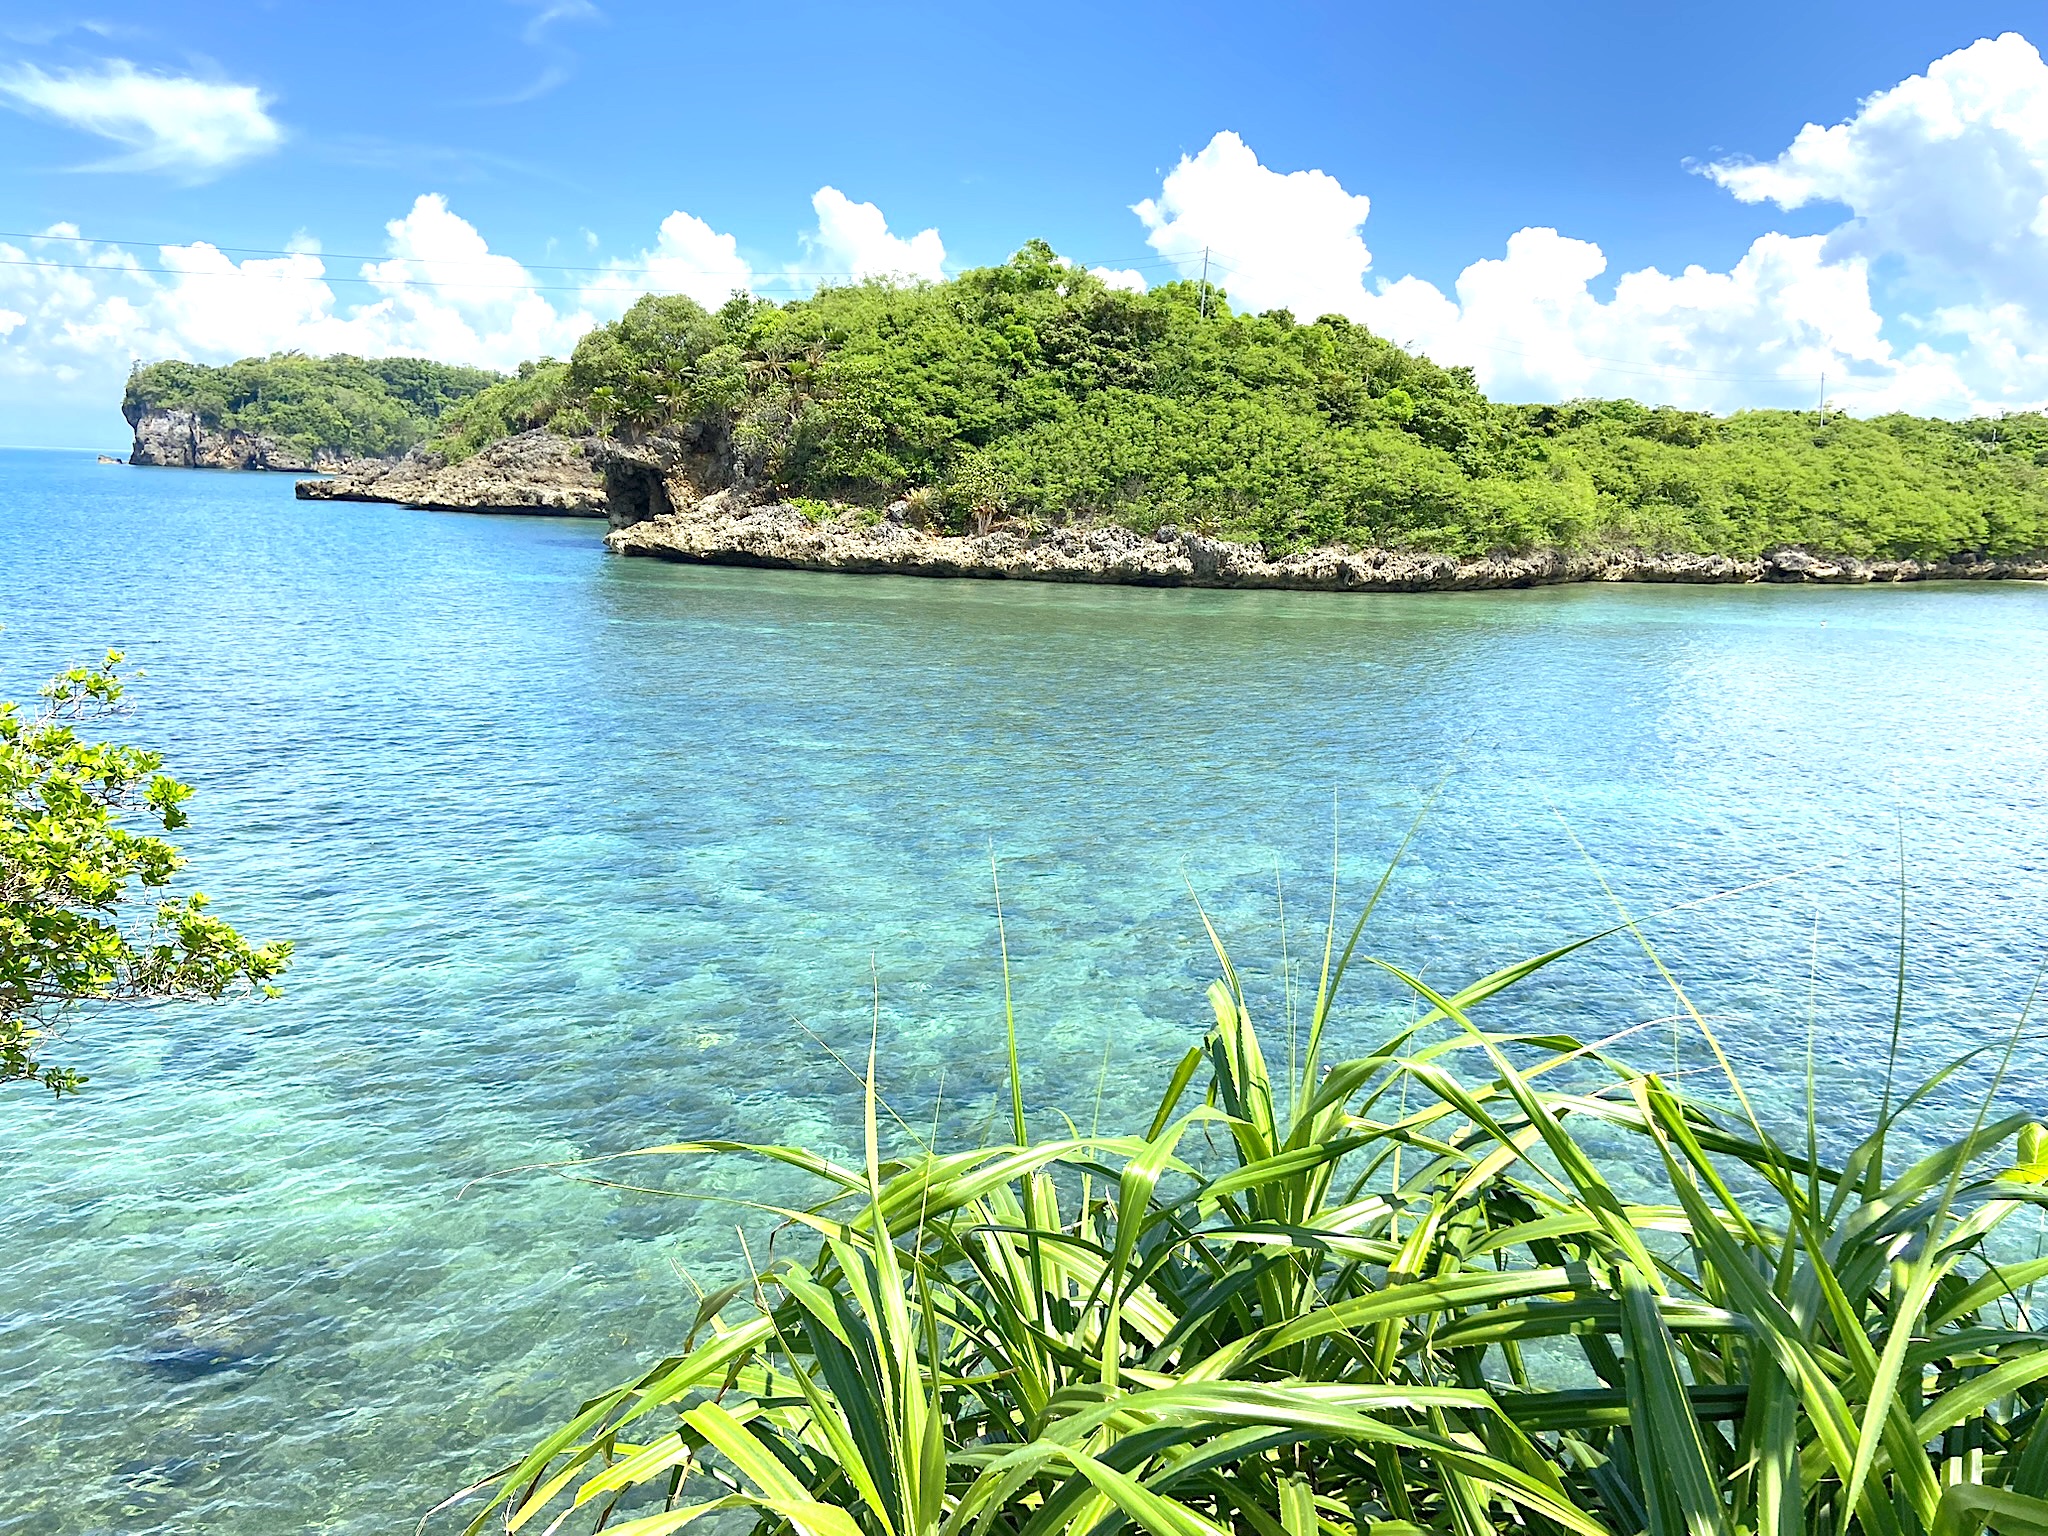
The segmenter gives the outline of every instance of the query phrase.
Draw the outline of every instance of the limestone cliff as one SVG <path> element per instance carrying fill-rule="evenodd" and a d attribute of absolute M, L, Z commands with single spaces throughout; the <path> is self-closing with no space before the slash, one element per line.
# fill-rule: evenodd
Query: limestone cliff
<path fill-rule="evenodd" d="M 131 405 L 123 409 L 135 436 L 128 463 L 164 467 L 304 472 L 339 468 L 350 462 L 342 456 L 321 451 L 310 457 L 285 449 L 266 437 L 208 423 L 195 410 L 176 408 L 143 409 Z"/>

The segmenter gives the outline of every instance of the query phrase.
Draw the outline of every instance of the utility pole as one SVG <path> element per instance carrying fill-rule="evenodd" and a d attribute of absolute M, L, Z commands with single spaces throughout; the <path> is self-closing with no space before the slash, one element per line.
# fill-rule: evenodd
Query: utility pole
<path fill-rule="evenodd" d="M 1824 370 L 1821 374 L 1820 386 L 1819 417 L 1820 425 L 1824 427 L 1826 423 L 1826 376 Z"/>
<path fill-rule="evenodd" d="M 1206 292 L 1210 253 L 1209 247 L 1205 245 L 1203 255 L 1200 296 L 1200 317 L 1206 320 Z"/>

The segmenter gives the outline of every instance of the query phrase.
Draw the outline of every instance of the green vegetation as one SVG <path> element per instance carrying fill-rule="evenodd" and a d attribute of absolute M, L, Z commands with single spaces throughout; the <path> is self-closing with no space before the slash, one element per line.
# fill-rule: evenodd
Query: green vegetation
<path fill-rule="evenodd" d="M 1333 1004 L 1360 940 L 1356 929 L 1289 1024 L 1285 1075 L 1269 1068 L 1238 977 L 1219 942 L 1213 1030 L 1173 1071 L 1149 1125 L 1133 1135 L 1080 1135 L 1073 1116 L 1027 1107 L 1010 1024 L 1010 1093 L 999 1142 L 942 1150 L 892 1110 L 866 1065 L 865 1162 L 846 1165 L 800 1147 L 701 1142 L 650 1148 L 632 1158 L 754 1158 L 814 1178 L 825 1198 L 807 1209 L 757 1209 L 805 1239 L 804 1258 L 746 1250 L 744 1279 L 704 1296 L 674 1355 L 592 1401 L 513 1469 L 468 1529 L 560 1530 L 569 1519 L 622 1536 L 662 1536 L 706 1517 L 765 1536 L 1112 1536 L 1410 1536 L 1526 1532 L 1557 1536 L 1936 1536 L 2048 1530 L 2048 1351 L 2028 1308 L 2048 1261 L 2007 1219 L 2048 1202 L 2048 1135 L 2023 1116 L 1991 1116 L 2005 1064 L 1966 1131 L 1911 1162 L 1897 1157 L 1901 1120 L 1956 1069 L 1886 1098 L 1868 1135 L 1838 1163 L 1821 1155 L 1813 1105 L 1789 1142 L 1769 1129 L 1730 1068 L 1711 1101 L 1539 1023 L 1479 1023 L 1514 1007 L 1513 985 L 1580 945 L 1517 964 L 1446 996 L 1398 967 L 1368 961 L 1415 998 L 1415 1016 L 1364 1057 L 1327 1059 Z M 1685 1003 L 1683 1012 L 1727 1069 L 1711 1026 Z M 644 1189 L 648 1176 L 594 1171 Z"/>
<path fill-rule="evenodd" d="M 438 424 L 433 447 L 452 463 L 465 459 L 492 442 L 545 425 L 567 436 L 585 436 L 592 428 L 587 414 L 564 401 L 567 365 L 548 359 L 522 364 L 513 378 L 502 380 L 451 405 Z"/>
<path fill-rule="evenodd" d="M 41 1054 L 67 1015 L 81 1005 L 219 998 L 239 986 L 263 989 L 288 966 L 292 946 L 285 941 L 252 948 L 231 926 L 208 913 L 204 894 L 155 901 L 147 918 L 140 911 L 185 864 L 177 849 L 157 836 L 129 830 L 122 822 L 139 818 L 170 832 L 185 825 L 190 788 L 162 773 L 160 753 L 79 738 L 78 727 L 121 712 L 120 652 L 109 652 L 103 666 L 69 669 L 41 689 L 41 708 L 26 717 L 14 702 L 0 702 L 0 1084 L 35 1081 L 60 1095 L 77 1091 L 86 1081 L 75 1070 L 46 1063 Z"/>
<path fill-rule="evenodd" d="M 1106 519 L 1147 530 L 1172 522 L 1284 551 L 1324 543 L 1450 552 L 1611 544 L 1752 556 L 1781 543 L 1858 556 L 2006 555 L 2048 547 L 2048 420 L 2035 416 L 1959 423 L 1895 416 L 1866 421 L 1771 410 L 1716 417 L 1619 401 L 1524 407 L 1487 401 L 1465 368 L 1441 368 L 1335 316 L 1304 325 L 1285 312 L 1241 316 L 1212 288 L 1205 319 L 1196 285 L 1176 282 L 1141 295 L 1111 290 L 1034 241 L 1008 263 L 937 284 L 840 286 L 782 305 L 737 296 L 714 314 L 684 297 L 650 297 L 579 343 L 570 362 L 536 365 L 456 410 L 442 444 L 458 457 L 499 433 L 535 426 L 676 436 L 745 484 L 784 495 L 873 506 L 923 491 L 935 520 L 952 529 Z"/>
<path fill-rule="evenodd" d="M 316 452 L 347 457 L 394 457 L 426 439 L 446 410 L 502 379 L 497 373 L 410 358 L 359 359 L 345 354 L 322 359 L 295 353 L 283 353 L 213 367 L 170 360 L 136 368 L 131 374 L 122 406 L 131 425 L 145 412 L 158 409 L 192 409 L 210 426 L 262 436 L 310 464 Z"/>

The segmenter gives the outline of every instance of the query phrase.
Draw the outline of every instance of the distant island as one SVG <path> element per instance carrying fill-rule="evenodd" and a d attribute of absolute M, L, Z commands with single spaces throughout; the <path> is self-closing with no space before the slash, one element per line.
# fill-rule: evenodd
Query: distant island
<path fill-rule="evenodd" d="M 1138 293 L 1112 289 L 1034 241 L 1006 263 L 915 286 L 871 281 L 780 304 L 740 294 L 713 312 L 685 297 L 648 297 L 580 341 L 569 360 L 538 359 L 507 378 L 454 369 L 382 437 L 319 431 L 315 421 L 362 420 L 360 408 L 319 415 L 313 391 L 294 404 L 292 445 L 310 458 L 406 458 L 300 487 L 307 497 L 607 515 L 613 549 L 688 560 L 1046 579 L 1356 588 L 1527 584 L 1555 580 L 1891 580 L 1938 576 L 2048 576 L 2048 419 L 2032 414 L 1968 421 L 1757 410 L 1724 417 L 1612 399 L 1523 406 L 1489 401 L 1466 368 L 1443 368 L 1337 316 L 1236 313 L 1221 290 L 1181 281 Z M 319 367 L 369 371 L 402 364 L 299 360 L 294 378 L 313 388 Z M 215 371 L 168 364 L 196 395 L 201 377 L 281 364 L 273 359 Z M 240 422 L 259 430 L 243 389 Z M 158 397 L 131 384 L 131 406 Z"/>
<path fill-rule="evenodd" d="M 303 471 L 371 461 L 395 461 L 427 439 L 449 407 L 503 380 L 501 373 L 410 358 L 365 359 L 344 355 L 321 358 L 285 353 L 213 367 L 171 360 L 134 368 L 129 377 L 122 411 L 134 434 L 129 463 L 178 467 Z"/>

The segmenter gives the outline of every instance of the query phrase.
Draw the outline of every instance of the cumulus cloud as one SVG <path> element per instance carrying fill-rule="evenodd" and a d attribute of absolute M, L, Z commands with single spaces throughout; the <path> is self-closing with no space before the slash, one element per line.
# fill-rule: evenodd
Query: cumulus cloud
<path fill-rule="evenodd" d="M 818 224 L 815 231 L 803 237 L 805 247 L 825 272 L 846 273 L 858 279 L 877 277 L 938 281 L 944 277 L 945 252 L 938 230 L 929 228 L 906 240 L 891 233 L 881 209 L 871 203 L 857 203 L 830 185 L 820 188 L 811 200 Z"/>
<path fill-rule="evenodd" d="M 683 293 L 709 308 L 717 308 L 736 292 L 751 291 L 756 278 L 751 264 L 740 254 L 735 236 L 717 231 L 699 217 L 677 210 L 662 222 L 656 244 L 630 261 L 615 261 L 608 272 L 585 290 L 584 298 L 596 308 L 621 308 L 642 292 Z"/>
<path fill-rule="evenodd" d="M 789 282 L 788 275 L 758 274 L 731 235 L 680 209 L 663 220 L 653 244 L 585 279 L 566 280 L 491 250 L 483 234 L 437 194 L 426 194 L 385 227 L 385 256 L 342 268 L 307 239 L 278 254 L 237 258 L 206 242 L 162 246 L 145 253 L 86 239 L 70 224 L 52 225 L 34 239 L 0 244 L 0 403 L 15 420 L 76 422 L 110 415 L 131 361 L 172 357 L 211 363 L 291 348 L 317 354 L 415 355 L 504 369 L 541 355 L 565 356 L 586 330 L 618 315 L 644 292 L 684 293 L 711 308 L 766 281 Z M 806 244 L 833 271 L 939 276 L 945 251 L 934 229 L 905 240 L 890 234 L 880 209 L 851 202 L 827 187 L 814 200 L 820 230 Z M 85 428 L 67 425 L 40 429 L 83 437 Z"/>
<path fill-rule="evenodd" d="M 1148 284 L 1143 274 L 1135 269 L 1116 269 L 1100 266 L 1089 268 L 1090 273 L 1112 289 L 1141 293 L 1147 290 Z"/>
<path fill-rule="evenodd" d="M 29 318 L 0 335 L 0 378 L 76 383 L 102 390 L 134 360 L 173 357 L 212 362 L 294 348 L 315 354 L 408 355 L 507 369 L 530 357 L 568 352 L 578 337 L 633 296 L 599 293 L 558 307 L 522 263 L 491 251 L 478 230 L 430 193 L 385 226 L 388 256 L 339 273 L 311 245 L 282 255 L 236 259 L 207 242 L 162 246 L 146 264 L 127 250 L 81 239 L 71 226 L 57 226 L 22 246 L 0 243 L 0 306 Z"/>
<path fill-rule="evenodd" d="M 2048 66 L 2027 39 L 2009 32 L 1938 59 L 1926 72 L 1867 98 L 1854 118 L 1827 128 L 1808 123 L 1784 152 L 1770 162 L 1719 162 L 1704 168 L 1707 175 L 1744 202 L 1772 202 L 1789 211 L 1818 201 L 1844 204 L 1856 217 L 1834 233 L 1834 245 L 1843 252 L 1895 254 L 1923 268 L 1979 286 L 1991 298 L 2039 303 L 2048 296 Z"/>
<path fill-rule="evenodd" d="M 1502 256 L 1469 264 L 1449 294 L 1419 277 L 1374 280 L 1363 232 L 1370 202 L 1320 170 L 1285 173 L 1266 167 L 1237 134 L 1224 132 L 1168 173 L 1159 196 L 1134 206 L 1154 246 L 1188 277 L 1198 273 L 1207 246 L 1212 272 L 1241 310 L 1289 309 L 1302 318 L 1339 313 L 1448 364 L 1471 365 L 1489 390 L 1506 398 L 1551 399 L 1593 394 L 1630 394 L 1703 407 L 1812 398 L 1826 370 L 1846 389 L 1854 365 L 1889 373 L 1895 363 L 1881 338 L 1862 260 L 1827 261 L 1822 237 L 1766 236 L 1728 273 L 1691 268 L 1674 277 L 1652 269 L 1622 275 L 1610 300 L 1596 297 L 1591 286 L 1608 268 L 1600 247 L 1542 227 L 1513 234 Z"/>
<path fill-rule="evenodd" d="M 1310 317 L 1326 313 L 1353 314 L 1364 293 L 1362 278 L 1372 260 L 1360 232 L 1371 208 L 1368 197 L 1348 193 L 1336 179 L 1317 169 L 1282 174 L 1266 167 L 1235 132 L 1219 132 L 1198 155 L 1183 158 L 1165 178 L 1159 198 L 1140 201 L 1132 210 L 1148 229 L 1148 244 L 1192 277 L 1201 270 L 1206 252 L 1212 276 L 1227 285 L 1235 305 L 1255 311 L 1285 307 Z"/>
<path fill-rule="evenodd" d="M 48 70 L 24 63 L 0 72 L 0 98 L 19 110 L 50 118 L 124 147 L 126 153 L 88 168 L 160 171 L 188 181 L 203 181 L 249 158 L 274 150 L 284 141 L 284 130 L 269 112 L 270 99 L 258 87 L 149 72 L 117 58 L 92 68 Z"/>
<path fill-rule="evenodd" d="M 2016 33 L 1980 41 L 1937 60 L 1924 72 L 1867 98 L 1853 117 L 1830 127 L 1808 124 L 1775 160 L 1718 162 L 1704 173 L 1742 200 L 1793 209 L 1813 203 L 1841 203 L 1853 216 L 1828 236 L 1829 256 L 1892 268 L 1904 323 L 1954 354 L 1954 367 L 1989 402 L 2017 404 L 2048 394 L 2048 68 L 2034 45 Z"/>
<path fill-rule="evenodd" d="M 1826 237 L 1766 234 L 1726 273 L 1692 266 L 1673 276 L 1653 268 L 1622 274 L 1608 299 L 1597 298 L 1591 286 L 1608 265 L 1598 245 L 1530 227 L 1509 238 L 1504 256 L 1472 263 L 1457 279 L 1453 297 L 1412 276 L 1383 286 L 1366 298 L 1354 314 L 1381 333 L 1445 362 L 1471 365 L 1489 390 L 1505 398 L 1535 400 L 1618 394 L 1698 408 L 1812 404 L 1824 378 L 1830 399 L 1862 409 L 1967 410 L 1971 401 L 1949 361 L 1923 346 L 1900 353 L 1885 339 L 1862 259 L 1829 260 Z"/>
<path fill-rule="evenodd" d="M 595 320 L 586 310 L 559 309 L 524 266 L 512 258 L 491 252 L 479 230 L 450 210 L 440 195 L 423 195 L 404 218 L 387 223 L 390 259 L 365 265 L 360 272 L 379 298 L 350 316 L 350 326 L 366 338 L 365 350 L 381 353 L 408 352 L 508 369 L 524 358 L 565 353 Z"/>
<path fill-rule="evenodd" d="M 1208 247 L 1213 271 L 1239 308 L 1344 314 L 1444 362 L 1470 365 L 1490 392 L 1524 400 L 1611 393 L 1712 409 L 1814 401 L 1824 376 L 1830 398 L 1857 410 L 1973 411 L 2036 408 L 2048 399 L 2048 69 L 2031 43 L 2011 33 L 1949 54 L 1920 75 L 1865 98 L 1852 118 L 1828 128 L 1809 124 L 1775 160 L 1715 163 L 1704 172 L 1740 199 L 1789 209 L 1820 201 L 1844 204 L 1852 217 L 1825 236 L 1764 235 L 1726 272 L 1693 265 L 1673 275 L 1654 268 L 1621 274 L 1606 299 L 1593 291 L 1608 265 L 1600 246 L 1541 227 L 1515 232 L 1502 255 L 1470 263 L 1447 292 L 1420 278 L 1375 275 L 1363 233 L 1370 203 L 1323 172 L 1268 169 L 1235 133 L 1222 132 L 1166 175 L 1159 196 L 1134 205 L 1155 249 L 1192 277 Z"/>

